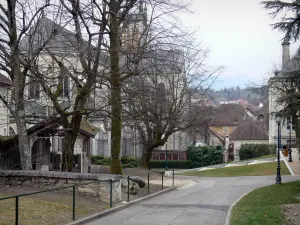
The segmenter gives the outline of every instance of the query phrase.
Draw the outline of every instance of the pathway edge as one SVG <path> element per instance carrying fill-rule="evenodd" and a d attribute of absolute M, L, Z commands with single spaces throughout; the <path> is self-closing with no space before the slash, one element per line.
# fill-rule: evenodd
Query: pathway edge
<path fill-rule="evenodd" d="M 114 213 L 130 207 L 137 203 L 139 203 L 163 194 L 167 193 L 176 189 L 175 187 L 171 187 L 163 190 L 149 195 L 132 201 L 123 205 L 117 206 L 107 210 L 97 213 L 94 214 L 72 222 L 67 224 L 68 225 L 82 225 L 86 224 L 95 220 Z"/>
<path fill-rule="evenodd" d="M 229 207 L 226 218 L 224 224 L 225 225 L 229 225 L 230 223 L 231 213 L 234 206 L 245 196 L 251 192 L 253 191 L 250 191 L 246 193 L 241 196 Z"/>

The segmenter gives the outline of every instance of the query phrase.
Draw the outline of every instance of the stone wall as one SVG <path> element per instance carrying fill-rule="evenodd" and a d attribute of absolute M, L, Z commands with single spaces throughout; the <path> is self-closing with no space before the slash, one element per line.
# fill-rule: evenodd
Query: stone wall
<path fill-rule="evenodd" d="M 38 171 L 29 171 L 7 170 L 0 170 L 0 184 L 8 186 L 17 186 L 15 185 L 28 186 L 39 188 L 48 189 L 67 186 L 76 185 L 76 191 L 79 193 L 83 193 L 93 195 L 99 197 L 101 201 L 109 203 L 110 199 L 110 180 L 112 180 L 112 186 L 113 202 L 121 201 L 121 179 L 124 177 L 119 175 L 101 174 L 90 174 L 72 173 L 60 172 Z M 69 188 L 64 190 L 67 191 L 73 191 Z"/>

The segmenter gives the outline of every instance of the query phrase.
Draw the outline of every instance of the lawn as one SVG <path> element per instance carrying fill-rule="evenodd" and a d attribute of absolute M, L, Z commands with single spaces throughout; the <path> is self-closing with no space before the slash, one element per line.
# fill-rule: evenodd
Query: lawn
<path fill-rule="evenodd" d="M 272 162 L 270 163 L 265 163 L 252 165 L 240 166 L 235 166 L 223 168 L 201 171 L 196 171 L 181 173 L 177 175 L 191 176 L 195 176 L 216 177 L 225 177 L 246 176 L 260 176 L 271 175 L 275 175 L 276 171 L 277 162 Z M 284 162 L 281 162 L 281 171 L 282 175 L 290 175 L 290 173 Z"/>
<path fill-rule="evenodd" d="M 233 208 L 231 216 L 230 225 L 249 225 L 264 224 L 262 225 L 290 224 L 290 222 L 285 220 L 285 218 L 281 208 L 282 205 L 300 203 L 300 201 L 295 198 L 300 192 L 300 180 L 295 182 L 285 183 L 281 185 L 274 185 L 257 189 L 247 195 L 240 200 Z"/>
<path fill-rule="evenodd" d="M 241 160 L 237 162 L 243 162 L 257 160 L 261 159 L 274 158 L 278 156 L 275 154 L 268 154 L 270 155 L 265 155 L 260 157 L 249 159 Z M 229 163 L 235 163 L 233 161 Z"/>
<path fill-rule="evenodd" d="M 35 197 L 19 197 L 19 224 L 22 225 L 50 225 L 54 224 L 58 225 L 62 224 L 66 224 L 72 221 L 72 201 L 69 195 L 70 201 L 66 201 L 62 197 L 62 201 L 56 201 L 56 199 L 50 200 L 45 200 L 39 199 Z M 7 225 L 15 223 L 15 199 L 10 199 L 6 200 L 0 200 L 0 225 Z M 105 206 L 92 207 L 94 205 L 88 205 L 82 204 L 78 202 L 76 206 L 76 217 L 77 219 L 85 215 L 89 215 L 91 213 L 100 211 L 109 207 Z M 0 194 L 0 198 L 5 196 L 1 195 Z"/>

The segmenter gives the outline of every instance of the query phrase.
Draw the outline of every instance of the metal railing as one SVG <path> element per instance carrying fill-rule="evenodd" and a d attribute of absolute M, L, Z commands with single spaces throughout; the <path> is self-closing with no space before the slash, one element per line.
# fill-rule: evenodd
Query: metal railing
<path fill-rule="evenodd" d="M 39 191 L 21 194 L 12 196 L 4 197 L 0 198 L 0 201 L 10 199 L 15 199 L 15 224 L 18 225 L 19 223 L 19 201 L 20 197 L 28 196 L 42 193 L 60 190 L 71 188 L 72 188 L 72 220 L 74 221 L 76 218 L 76 187 L 92 184 L 109 181 L 110 189 L 109 204 L 111 209 L 113 206 L 113 180 L 111 179 L 109 180 L 105 180 L 89 182 L 87 183 L 77 184 L 61 187 L 55 188 Z M 130 200 L 130 176 L 128 176 L 127 179 L 127 202 L 131 201 Z M 150 173 L 148 173 L 147 176 L 147 193 L 149 196 L 150 192 Z M 159 172 L 161 175 L 161 190 L 165 189 L 164 188 L 164 172 Z M 174 177 L 175 173 L 173 169 L 172 178 L 172 185 L 174 188 Z"/>
<path fill-rule="evenodd" d="M 12 196 L 4 197 L 0 198 L 0 201 L 10 199 L 14 199 L 15 197 L 15 224 L 18 225 L 19 223 L 19 198 L 21 197 L 33 195 L 42 193 L 54 191 L 61 190 L 69 188 L 72 188 L 72 220 L 74 221 L 76 218 L 76 194 L 75 196 L 76 191 L 76 187 L 92 184 L 109 181 L 110 185 L 110 208 L 114 207 L 113 206 L 112 189 L 113 180 L 111 179 L 109 180 L 105 180 L 89 182 L 90 183 L 77 184 L 61 187 L 50 189 L 39 191 L 21 194 Z"/>
<path fill-rule="evenodd" d="M 128 176 L 127 179 L 127 202 L 130 202 L 130 176 Z M 147 193 L 149 196 L 150 192 L 150 173 L 148 173 L 147 176 Z M 163 172 L 159 172 L 157 173 L 161 174 L 161 190 L 165 189 L 164 188 L 164 170 Z M 174 187 L 175 172 L 176 171 L 172 170 L 172 186 Z"/>

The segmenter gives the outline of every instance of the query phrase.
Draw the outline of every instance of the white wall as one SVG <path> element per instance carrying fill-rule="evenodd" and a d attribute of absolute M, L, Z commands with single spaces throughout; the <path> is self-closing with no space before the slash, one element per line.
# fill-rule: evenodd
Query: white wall
<path fill-rule="evenodd" d="M 277 144 L 278 132 L 278 126 L 275 120 L 274 114 L 282 109 L 283 107 L 282 105 L 278 105 L 276 101 L 278 97 L 278 94 L 277 94 L 275 89 L 271 87 L 274 85 L 279 85 L 277 81 L 277 84 L 274 80 L 270 80 L 269 83 L 269 114 L 270 112 L 269 121 L 269 144 Z M 281 142 L 284 146 L 285 145 L 287 140 L 289 140 L 289 131 L 287 127 L 286 121 L 282 121 L 280 129 L 281 129 Z M 295 133 L 293 130 L 291 133 L 291 139 L 294 140 L 296 139 Z"/>

